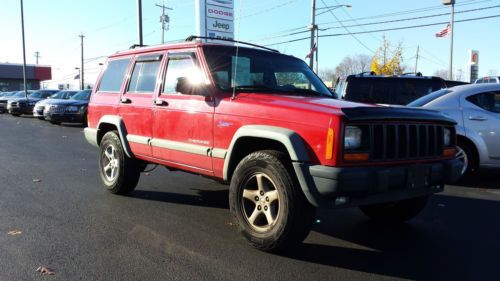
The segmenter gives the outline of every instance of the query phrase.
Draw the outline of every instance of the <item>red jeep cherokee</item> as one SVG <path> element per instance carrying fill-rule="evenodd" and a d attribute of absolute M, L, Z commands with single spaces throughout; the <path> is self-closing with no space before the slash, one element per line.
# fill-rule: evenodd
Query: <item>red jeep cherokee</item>
<path fill-rule="evenodd" d="M 85 129 L 85 138 L 100 149 L 99 164 L 102 183 L 113 194 L 127 194 L 135 188 L 148 163 L 163 165 L 171 170 L 181 170 L 230 183 L 229 201 L 231 210 L 243 235 L 253 246 L 266 251 L 279 251 L 305 239 L 313 222 L 316 208 L 334 208 L 358 206 L 368 217 L 384 222 L 401 222 L 416 216 L 424 207 L 429 195 L 443 190 L 444 184 L 456 180 L 460 173 L 460 163 L 455 160 L 455 130 L 453 121 L 436 112 L 417 109 L 376 107 L 336 100 L 328 89 L 302 60 L 267 49 L 189 42 L 177 44 L 138 48 L 120 52 L 110 56 L 96 84 L 88 110 L 89 127 Z"/>

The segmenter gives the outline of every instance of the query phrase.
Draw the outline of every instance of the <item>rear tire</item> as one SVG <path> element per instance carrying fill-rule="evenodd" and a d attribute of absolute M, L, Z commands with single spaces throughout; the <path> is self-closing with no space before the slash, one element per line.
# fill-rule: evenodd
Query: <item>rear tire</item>
<path fill-rule="evenodd" d="M 315 214 L 315 208 L 308 202 L 303 193 L 294 174 L 289 160 L 283 152 L 266 150 L 255 152 L 248 155 L 238 164 L 232 177 L 229 194 L 230 208 L 241 233 L 254 248 L 269 252 L 281 252 L 303 241 L 310 231 Z"/>
<path fill-rule="evenodd" d="M 128 157 L 127 156 L 124 151 L 119 137 L 117 131 L 110 131 L 105 134 L 100 144 L 99 163 L 100 177 L 103 185 L 110 193 L 124 195 L 133 191 L 138 183 L 140 176 L 140 169 L 136 160 Z"/>
<path fill-rule="evenodd" d="M 425 207 L 428 201 L 429 196 L 424 196 L 415 198 L 386 203 L 370 205 L 360 206 L 361 211 L 367 216 L 373 220 L 378 222 L 395 224 L 404 222 L 413 218 L 419 214 Z"/>

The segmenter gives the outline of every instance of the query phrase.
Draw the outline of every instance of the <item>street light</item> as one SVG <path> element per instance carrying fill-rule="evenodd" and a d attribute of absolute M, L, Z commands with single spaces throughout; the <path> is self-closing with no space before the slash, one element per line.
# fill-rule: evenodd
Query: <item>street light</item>
<path fill-rule="evenodd" d="M 319 29 L 315 21 L 316 16 L 318 16 L 342 7 L 348 8 L 352 8 L 352 5 L 346 4 L 342 4 L 324 7 L 320 8 L 316 8 L 316 0 L 312 0 L 312 21 L 310 29 L 311 29 L 311 33 L 310 56 L 310 60 L 309 64 L 310 68 L 314 70 L 314 55 L 316 59 L 316 67 L 315 72 L 318 73 L 318 57 L 319 33 Z M 324 10 L 319 13 L 315 13 L 320 10 Z M 315 38 L 313 38 L 316 37 L 316 41 Z"/>

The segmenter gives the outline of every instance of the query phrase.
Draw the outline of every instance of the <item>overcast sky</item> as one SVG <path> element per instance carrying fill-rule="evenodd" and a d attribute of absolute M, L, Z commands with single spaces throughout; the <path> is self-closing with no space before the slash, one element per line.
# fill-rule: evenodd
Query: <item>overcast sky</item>
<path fill-rule="evenodd" d="M 107 55 L 126 48 L 137 42 L 137 0 L 24 0 L 27 58 L 28 63 L 35 63 L 34 51 L 40 51 L 40 64 L 53 66 L 53 77 L 56 82 L 65 82 L 77 73 L 75 69 L 80 63 L 80 33 L 85 34 L 85 56 L 88 81 L 94 81 L 100 69 L 98 64 L 105 59 L 87 60 Z M 334 13 L 347 29 L 341 27 L 331 13 L 318 16 L 319 28 L 332 28 L 321 32 L 320 35 L 341 34 L 437 23 L 449 21 L 449 15 L 433 16 L 449 12 L 449 7 L 442 6 L 439 0 L 404 1 L 398 0 L 369 1 L 364 0 L 317 0 L 317 6 L 344 4 L 351 4 L 353 9 L 336 9 Z M 449 38 L 436 38 L 435 33 L 446 26 L 440 25 L 395 31 L 374 32 L 352 36 L 338 36 L 319 39 L 320 69 L 333 68 L 346 56 L 360 54 L 371 55 L 381 44 L 383 34 L 393 43 L 403 42 L 405 63 L 413 70 L 417 45 L 421 47 L 419 71 L 431 76 L 435 71 L 448 68 L 449 54 Z M 310 23 L 311 0 L 235 0 L 236 23 L 235 27 L 236 39 L 263 44 L 270 44 L 308 37 L 308 32 L 284 37 L 289 33 L 304 31 Z M 480 76 L 500 71 L 500 17 L 490 19 L 457 23 L 455 30 L 455 49 L 454 64 L 456 69 L 465 68 L 469 49 L 480 51 Z M 22 63 L 20 8 L 19 1 L 11 0 L 1 0 L 0 28 L 1 32 L 0 62 Z M 166 40 L 183 39 L 195 33 L 194 0 L 172 0 L 164 2 L 174 9 L 170 14 L 170 28 L 166 35 Z M 456 20 L 461 20 L 500 15 L 500 0 L 457 0 Z M 161 38 L 159 18 L 161 10 L 153 5 L 161 1 L 143 0 L 144 34 L 145 45 L 159 44 Z M 309 52 L 309 40 L 304 40 L 272 46 L 283 52 L 302 58 Z M 403 20 L 391 23 L 375 24 L 393 20 Z M 409 20 L 404 19 L 432 16 L 432 17 Z M 481 10 L 467 12 L 473 9 Z"/>

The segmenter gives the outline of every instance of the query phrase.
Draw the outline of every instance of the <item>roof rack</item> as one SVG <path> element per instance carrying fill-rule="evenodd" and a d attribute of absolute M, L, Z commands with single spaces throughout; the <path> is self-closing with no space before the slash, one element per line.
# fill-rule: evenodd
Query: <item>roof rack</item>
<path fill-rule="evenodd" d="M 230 42 L 247 45 L 250 46 L 259 48 L 277 53 L 280 51 L 263 46 L 246 42 L 229 39 L 221 38 L 217 38 L 198 36 L 192 36 L 194 35 L 187 37 L 185 41 L 190 42 L 191 42 L 197 39 L 203 39 L 214 40 Z"/>
<path fill-rule="evenodd" d="M 146 47 L 149 45 L 134 44 L 130 46 L 129 49 L 133 49 L 141 47 Z"/>
<path fill-rule="evenodd" d="M 370 72 L 364 72 L 357 74 L 360 76 L 370 75 L 372 76 L 377 75 L 376 72 L 372 71 L 368 71 Z"/>
<path fill-rule="evenodd" d="M 413 72 L 408 72 L 410 73 L 404 73 L 400 75 L 403 76 L 414 75 L 420 77 L 421 77 L 424 75 L 420 72 L 415 72 L 417 73 Z"/>

